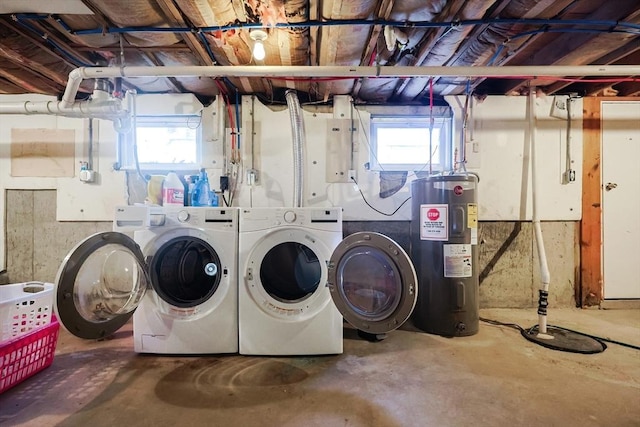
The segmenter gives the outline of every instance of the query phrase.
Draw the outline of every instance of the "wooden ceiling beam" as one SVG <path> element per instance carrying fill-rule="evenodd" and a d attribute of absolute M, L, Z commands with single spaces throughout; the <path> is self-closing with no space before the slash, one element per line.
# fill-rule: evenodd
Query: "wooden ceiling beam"
<path fill-rule="evenodd" d="M 360 60 L 360 65 L 370 65 L 369 60 L 375 51 L 377 55 L 377 46 L 380 35 L 383 30 L 383 26 L 380 25 L 376 25 L 371 28 L 368 42 L 366 45 Z M 394 0 L 379 0 L 376 8 L 375 15 L 378 19 L 388 19 L 393 8 Z M 354 84 L 354 87 L 352 91 L 352 98 L 357 99 L 362 86 L 362 79 L 358 79 Z"/>
<path fill-rule="evenodd" d="M 43 42 L 41 38 L 37 37 L 34 33 L 24 31 L 23 29 L 15 24 L 9 22 L 4 19 L 0 18 L 0 24 L 28 40 L 43 51 L 49 54 L 56 59 L 67 65 L 71 68 L 75 68 L 77 66 L 71 62 L 59 53 L 55 52 L 51 46 Z"/>
<path fill-rule="evenodd" d="M 586 34 L 565 33 L 557 36 L 549 46 L 530 55 L 529 55 L 517 65 L 533 65 L 538 64 L 550 65 L 563 64 L 567 62 L 568 58 L 582 52 L 587 58 L 597 53 L 594 49 L 591 43 L 602 36 L 596 33 Z M 589 20 L 619 20 L 629 22 L 634 22 L 640 18 L 640 9 L 636 9 L 629 14 L 620 18 L 622 4 L 619 2 L 606 2 L 599 5 L 595 10 L 583 19 Z M 528 84 L 527 81 L 512 81 L 505 84 L 501 89 L 504 93 L 508 93 L 521 90 Z M 570 62 L 575 65 L 583 65 L 572 61 Z M 605 36 L 611 37 L 611 34 L 606 33 Z M 629 2 L 626 6 L 631 7 Z"/>
<path fill-rule="evenodd" d="M 86 7 L 92 11 L 94 15 L 93 18 L 97 20 L 102 27 L 105 28 L 111 26 L 111 23 L 104 14 L 101 9 L 94 4 L 92 0 L 80 0 Z"/>
<path fill-rule="evenodd" d="M 521 18 L 523 19 L 544 17 L 554 13 L 560 8 L 563 10 L 574 0 L 541 0 L 533 7 L 526 12 Z M 491 25 L 482 25 L 472 32 L 458 52 L 446 65 L 454 65 L 464 52 L 466 52 Z M 505 4 L 501 3 L 497 4 L 491 12 L 491 18 L 497 18 L 509 2 Z M 442 94 L 450 94 L 458 86 L 454 85 L 446 86 L 442 91 Z M 471 86 L 472 91 L 486 79 L 476 79 Z M 525 45 L 531 42 L 533 37 L 522 44 Z M 503 65 L 512 58 L 507 57 L 505 62 L 500 64 Z M 552 8 L 554 12 L 549 12 Z"/>
<path fill-rule="evenodd" d="M 174 77 L 167 77 L 167 79 L 173 87 L 178 93 L 183 93 L 188 92 L 180 82 Z M 156 66 L 162 66 L 166 65 L 152 52 L 147 52 L 145 56 L 149 59 L 152 64 Z"/>
<path fill-rule="evenodd" d="M 614 87 L 618 92 L 617 96 L 625 96 L 629 97 L 634 96 L 640 96 L 640 82 L 621 82 Z"/>
<path fill-rule="evenodd" d="M 458 48 L 454 54 L 448 59 L 444 65 L 453 65 L 462 55 L 466 53 L 471 46 L 490 26 L 490 24 L 482 24 L 474 28 L 466 39 Z M 502 0 L 497 2 L 496 2 L 489 12 L 489 19 L 494 19 L 499 17 L 504 10 L 509 4 L 511 0 Z M 545 0 L 548 1 L 555 1 L 553 0 Z"/>
<path fill-rule="evenodd" d="M 618 48 L 595 61 L 590 65 L 632 65 L 640 63 L 640 43 L 636 40 L 632 40 L 625 45 Z M 571 82 L 558 82 L 545 87 L 545 92 L 548 94 L 556 93 L 575 84 Z M 602 85 L 597 85 L 595 91 L 592 86 L 590 93 L 596 93 L 604 89 L 613 86 L 610 84 L 606 84 Z M 581 93 L 581 91 L 573 90 L 570 87 L 566 92 L 576 92 Z"/>
<path fill-rule="evenodd" d="M 0 76 L 10 81 L 13 85 L 21 87 L 27 92 L 30 93 L 47 94 L 58 93 L 60 89 L 49 85 L 49 84 L 44 82 L 40 79 L 35 80 L 31 79 L 27 80 L 21 76 L 18 75 L 6 69 L 2 68 L 0 70 Z"/>
<path fill-rule="evenodd" d="M 49 68 L 39 63 L 28 58 L 16 51 L 4 41 L 0 39 L 0 56 L 4 57 L 26 71 L 33 74 L 39 74 L 46 77 L 56 83 L 63 89 L 66 85 L 66 77 L 55 72 Z"/>
<path fill-rule="evenodd" d="M 440 39 L 446 35 L 450 28 L 441 27 L 433 31 L 428 31 L 425 35 L 420 43 L 420 49 L 412 65 L 419 65 L 424 62 L 435 45 Z M 465 0 L 455 0 L 451 2 L 448 2 L 441 14 L 437 17 L 439 22 L 446 21 L 453 21 L 460 13 L 467 1 Z M 401 79 L 392 94 L 391 98 L 399 97 L 412 79 Z M 506 6 L 510 0 L 499 0 L 502 8 Z"/>
<path fill-rule="evenodd" d="M 625 82 L 603 84 L 599 84 L 577 83 L 571 86 L 567 91 L 572 91 L 585 96 L 616 96 L 620 97 L 627 96 L 637 96 L 640 85 L 640 81 L 636 82 L 631 81 Z"/>
<path fill-rule="evenodd" d="M 62 49 L 84 63 L 93 64 L 95 63 L 95 59 L 83 52 L 78 52 L 73 49 L 73 47 L 68 44 L 68 39 L 63 39 L 58 35 L 59 33 L 56 34 L 50 29 L 43 26 L 43 21 L 32 22 L 31 25 L 43 33 L 46 37 L 54 42 Z M 71 63 L 73 68 L 75 68 L 79 65 Z"/>
<path fill-rule="evenodd" d="M 119 53 L 120 51 L 129 52 L 151 52 L 155 53 L 170 52 L 192 52 L 190 48 L 185 44 L 181 44 L 166 46 L 123 46 L 122 48 L 118 46 L 106 46 L 96 47 L 75 45 L 71 45 L 74 50 L 81 52 L 102 52 Z"/>
<path fill-rule="evenodd" d="M 22 93 L 24 92 L 24 88 L 18 85 L 17 85 L 12 81 L 0 76 L 0 93 L 3 94 L 17 94 Z"/>
<path fill-rule="evenodd" d="M 122 37 L 120 46 L 107 48 L 95 48 L 90 51 L 96 52 L 103 51 L 115 52 L 119 54 L 129 51 L 138 52 L 141 54 L 141 59 L 147 62 L 147 63 L 157 65 L 153 62 L 155 58 L 151 58 L 144 53 L 154 52 L 152 49 L 166 50 L 164 47 L 155 47 L 148 49 L 142 47 L 126 46 L 121 42 L 127 38 Z M 92 0 L 80 0 L 94 13 L 94 17 L 100 24 L 100 25 L 106 28 L 115 26 L 103 12 L 100 8 L 95 5 Z M 133 90 L 138 93 L 142 92 L 140 88 L 129 81 L 123 78 L 122 83 L 123 88 L 130 90 Z"/>
<path fill-rule="evenodd" d="M 213 60 L 209 55 L 207 51 L 195 34 L 191 33 L 181 33 L 182 38 L 189 47 L 192 53 L 201 65 L 209 66 L 211 65 L 215 65 Z M 182 12 L 172 0 L 157 0 L 158 4 L 170 21 L 170 24 L 180 26 L 187 26 L 188 24 Z"/>

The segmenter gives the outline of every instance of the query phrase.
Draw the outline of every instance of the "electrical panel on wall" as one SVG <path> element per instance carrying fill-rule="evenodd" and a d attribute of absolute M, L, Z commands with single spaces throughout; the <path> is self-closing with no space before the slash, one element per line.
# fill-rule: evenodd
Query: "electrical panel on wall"
<path fill-rule="evenodd" d="M 354 145 L 357 140 L 357 129 L 353 128 L 353 121 L 348 119 L 327 119 L 327 126 L 326 165 L 326 182 L 333 183 L 350 183 L 349 171 L 353 169 L 352 164 L 352 153 L 354 150 Z"/>

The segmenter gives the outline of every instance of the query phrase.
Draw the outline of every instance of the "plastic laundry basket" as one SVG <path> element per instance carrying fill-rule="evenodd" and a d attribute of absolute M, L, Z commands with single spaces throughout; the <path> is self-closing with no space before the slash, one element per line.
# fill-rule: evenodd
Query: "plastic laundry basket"
<path fill-rule="evenodd" d="M 0 343 L 22 336 L 39 327 L 47 325 L 51 322 L 53 309 L 53 284 L 40 282 L 27 282 L 0 286 Z"/>
<path fill-rule="evenodd" d="M 0 343 L 0 393 L 16 385 L 51 365 L 53 361 L 60 326 L 55 316 L 51 316 L 49 323 L 11 340 Z"/>

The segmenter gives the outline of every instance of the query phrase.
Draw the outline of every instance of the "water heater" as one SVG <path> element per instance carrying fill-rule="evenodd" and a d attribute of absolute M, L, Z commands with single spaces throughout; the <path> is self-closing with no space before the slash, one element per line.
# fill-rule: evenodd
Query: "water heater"
<path fill-rule="evenodd" d="M 477 333 L 479 325 L 479 307 L 478 236 L 477 177 L 472 174 L 453 174 L 432 176 L 412 181 L 411 257 L 418 277 L 418 299 L 413 315 L 414 325 L 425 332 L 446 336 L 465 336 Z"/>

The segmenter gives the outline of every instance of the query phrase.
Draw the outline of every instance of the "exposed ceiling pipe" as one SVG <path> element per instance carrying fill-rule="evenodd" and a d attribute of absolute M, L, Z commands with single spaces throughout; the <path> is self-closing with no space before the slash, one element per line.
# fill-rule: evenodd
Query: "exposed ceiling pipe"
<path fill-rule="evenodd" d="M 55 115 L 70 117 L 86 117 L 115 120 L 128 116 L 128 112 L 122 107 L 122 100 L 111 98 L 107 92 L 94 91 L 90 100 L 73 102 L 68 105 L 61 101 L 31 101 L 0 103 L 0 114 L 11 114 L 34 115 L 38 114 Z"/>
<path fill-rule="evenodd" d="M 64 109 L 75 103 L 75 97 L 83 79 L 126 77 L 265 77 L 342 77 L 347 78 L 380 77 L 384 78 L 405 77 L 442 77 L 447 76 L 470 77 L 521 77 L 525 78 L 578 76 L 629 76 L 640 75 L 640 65 L 588 65 L 584 66 L 509 66 L 495 67 L 473 66 L 310 66 L 167 66 L 141 67 L 137 66 L 125 67 L 82 67 L 72 70 L 61 102 Z"/>

